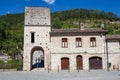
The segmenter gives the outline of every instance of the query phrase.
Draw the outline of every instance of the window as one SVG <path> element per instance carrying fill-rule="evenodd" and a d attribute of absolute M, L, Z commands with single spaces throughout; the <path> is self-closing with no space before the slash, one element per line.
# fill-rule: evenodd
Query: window
<path fill-rule="evenodd" d="M 62 38 L 62 48 L 67 48 L 68 47 L 68 43 L 67 38 Z"/>
<path fill-rule="evenodd" d="M 80 38 L 76 38 L 76 47 L 82 47 L 82 39 Z"/>
<path fill-rule="evenodd" d="M 96 47 L 96 38 L 95 37 L 91 37 L 90 40 L 90 46 L 92 47 Z"/>
<path fill-rule="evenodd" d="M 31 32 L 31 43 L 34 43 L 35 42 L 34 38 L 35 40 L 34 32 Z"/>

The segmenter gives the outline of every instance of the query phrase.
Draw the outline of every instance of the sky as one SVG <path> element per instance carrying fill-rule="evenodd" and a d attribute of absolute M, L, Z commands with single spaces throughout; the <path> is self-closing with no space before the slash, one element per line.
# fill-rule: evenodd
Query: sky
<path fill-rule="evenodd" d="M 86 9 L 102 10 L 106 12 L 112 12 L 116 14 L 120 17 L 120 0 L 0 0 L 0 15 L 11 14 L 20 13 L 24 13 L 24 10 L 26 6 L 32 6 L 45 7 L 49 7 L 51 10 L 51 12 L 66 10 L 79 8 Z"/>

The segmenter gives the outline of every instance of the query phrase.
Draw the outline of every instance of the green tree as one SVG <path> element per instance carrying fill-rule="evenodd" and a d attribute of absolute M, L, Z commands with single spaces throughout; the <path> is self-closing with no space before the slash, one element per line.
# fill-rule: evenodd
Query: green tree
<path fill-rule="evenodd" d="M 59 18 L 57 16 L 54 20 L 53 18 L 52 25 L 52 27 L 55 28 L 60 29 L 61 27 L 61 22 Z"/>
<path fill-rule="evenodd" d="M 0 50 L 1 50 L 3 46 L 3 42 L 5 38 L 6 40 L 6 33 L 4 28 L 0 27 Z"/>

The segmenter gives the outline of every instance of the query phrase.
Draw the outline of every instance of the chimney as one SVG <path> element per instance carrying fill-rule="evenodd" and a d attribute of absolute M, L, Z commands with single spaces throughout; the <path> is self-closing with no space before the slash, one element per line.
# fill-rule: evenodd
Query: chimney
<path fill-rule="evenodd" d="M 101 28 L 105 28 L 103 27 L 105 26 L 103 22 L 100 26 Z"/>
<path fill-rule="evenodd" d="M 80 25 L 80 30 L 84 30 L 85 26 L 84 27 L 84 23 L 81 22 Z"/>

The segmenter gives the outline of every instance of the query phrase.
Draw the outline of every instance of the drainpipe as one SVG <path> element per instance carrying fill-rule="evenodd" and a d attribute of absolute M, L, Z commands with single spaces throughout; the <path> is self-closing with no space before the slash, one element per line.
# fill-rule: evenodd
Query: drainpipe
<path fill-rule="evenodd" d="M 108 42 L 106 38 L 106 49 L 107 61 L 107 71 L 109 71 L 109 61 L 108 50 Z"/>

